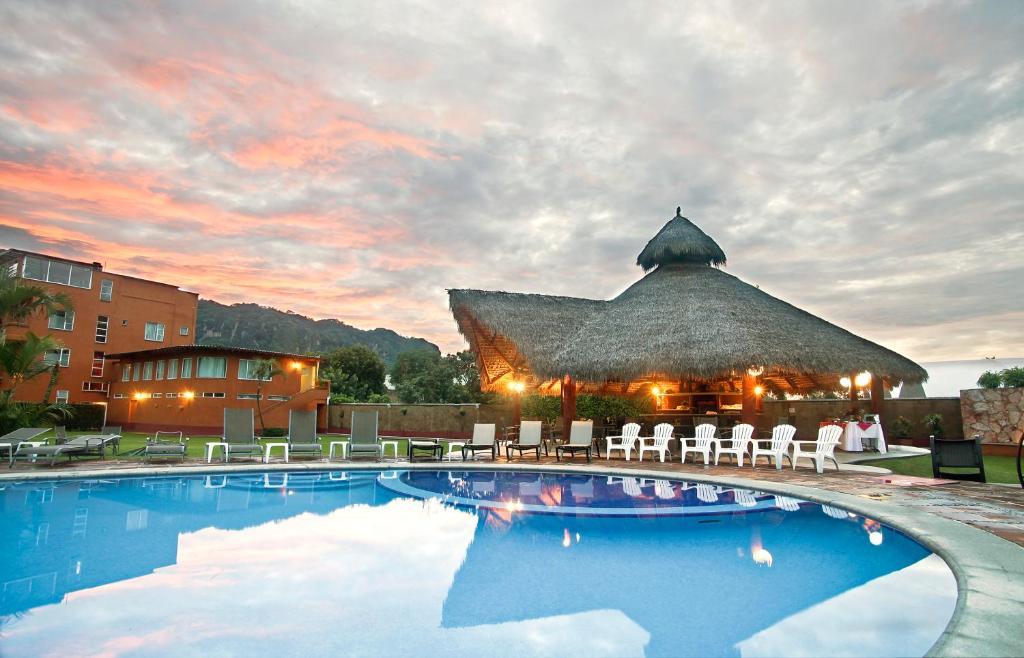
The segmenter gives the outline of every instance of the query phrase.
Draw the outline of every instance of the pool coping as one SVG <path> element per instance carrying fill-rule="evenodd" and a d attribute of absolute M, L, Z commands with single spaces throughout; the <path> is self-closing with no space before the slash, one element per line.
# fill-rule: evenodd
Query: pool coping
<path fill-rule="evenodd" d="M 919 509 L 807 486 L 737 477 L 670 472 L 599 465 L 500 463 L 375 462 L 371 463 L 304 463 L 253 464 L 137 467 L 118 469 L 94 469 L 56 472 L 50 471 L 0 473 L 0 481 L 50 480 L 215 474 L 276 471 L 315 472 L 347 470 L 356 471 L 429 470 L 488 471 L 523 471 L 640 477 L 677 481 L 706 482 L 794 496 L 808 501 L 835 506 L 878 520 L 905 533 L 940 556 L 952 570 L 958 586 L 957 602 L 952 619 L 926 656 L 1024 656 L 1024 636 L 1020 631 L 1024 616 L 1024 548 L 980 529 Z"/>

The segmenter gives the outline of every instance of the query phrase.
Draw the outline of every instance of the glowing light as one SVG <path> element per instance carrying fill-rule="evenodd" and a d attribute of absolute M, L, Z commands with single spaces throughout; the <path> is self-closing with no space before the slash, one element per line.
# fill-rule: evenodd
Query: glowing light
<path fill-rule="evenodd" d="M 651 388 L 651 391 L 652 395 L 657 396 L 661 395 L 661 391 L 659 387 L 655 386 Z"/>
<path fill-rule="evenodd" d="M 290 363 L 290 367 L 294 370 L 301 370 L 303 366 L 302 362 L 294 361 Z"/>
<path fill-rule="evenodd" d="M 570 533 L 568 529 L 564 529 L 564 531 L 562 543 L 563 547 L 567 548 L 571 546 L 571 538 Z"/>
<path fill-rule="evenodd" d="M 851 385 L 851 381 L 849 377 L 842 377 L 839 381 L 840 385 L 845 388 L 849 388 Z"/>
<path fill-rule="evenodd" d="M 762 375 L 764 371 L 764 368 L 760 366 L 752 366 L 747 370 L 747 374 L 753 377 L 756 377 Z"/>
<path fill-rule="evenodd" d="M 856 375 L 856 376 L 854 381 L 857 387 L 861 387 L 862 388 L 870 384 L 872 378 L 870 372 L 863 372 Z"/>
<path fill-rule="evenodd" d="M 185 391 L 181 393 L 180 397 L 185 398 L 183 399 L 189 400 L 193 399 L 195 397 L 195 393 L 192 391 Z"/>
<path fill-rule="evenodd" d="M 525 389 L 525 384 L 520 381 L 511 381 L 508 386 L 509 390 L 515 393 L 522 393 Z"/>
<path fill-rule="evenodd" d="M 581 535 L 578 531 L 575 535 L 575 539 L 576 543 L 579 543 L 581 539 Z"/>
<path fill-rule="evenodd" d="M 883 535 L 881 531 L 876 530 L 869 533 L 868 537 L 870 543 L 874 546 L 880 546 L 883 542 Z"/>
<path fill-rule="evenodd" d="M 764 389 L 762 386 L 758 385 L 754 387 L 754 393 L 756 396 L 760 396 L 764 393 Z"/>
<path fill-rule="evenodd" d="M 147 399 L 149 396 L 149 394 L 142 392 L 136 392 L 133 396 L 133 400 L 139 401 Z"/>
<path fill-rule="evenodd" d="M 752 552 L 752 556 L 753 560 L 756 564 L 771 567 L 773 563 L 773 557 L 770 552 L 762 547 L 756 547 Z"/>

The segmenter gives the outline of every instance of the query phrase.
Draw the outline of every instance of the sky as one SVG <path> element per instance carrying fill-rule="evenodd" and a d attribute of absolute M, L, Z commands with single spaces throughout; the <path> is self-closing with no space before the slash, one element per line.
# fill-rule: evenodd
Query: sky
<path fill-rule="evenodd" d="M 223 303 L 250 301 L 319 318 L 335 317 L 361 328 L 385 327 L 434 341 L 446 352 L 465 348 L 447 307 L 446 288 L 477 288 L 610 299 L 642 276 L 634 258 L 678 207 L 726 250 L 729 274 L 919 361 L 1024 356 L 1024 2 L 986 2 L 393 2 L 26 2 L 0 2 L 0 245 L 104 263 L 108 270 L 171 282 Z"/>

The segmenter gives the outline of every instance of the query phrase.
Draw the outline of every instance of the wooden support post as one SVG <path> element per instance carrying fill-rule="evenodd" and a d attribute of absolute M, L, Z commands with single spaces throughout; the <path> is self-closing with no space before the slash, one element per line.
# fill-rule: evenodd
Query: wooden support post
<path fill-rule="evenodd" d="M 877 414 L 882 414 L 882 407 L 884 400 L 884 381 L 882 377 L 873 373 L 870 386 L 871 396 L 871 412 Z"/>
<path fill-rule="evenodd" d="M 848 375 L 850 381 L 849 394 L 849 400 L 851 401 L 852 407 L 855 410 L 858 406 L 858 401 L 857 388 L 855 380 L 856 378 L 856 373 Z"/>
<path fill-rule="evenodd" d="M 562 394 L 561 398 L 562 424 L 563 438 L 566 439 L 570 435 L 572 423 L 576 415 L 576 383 L 567 373 L 562 380 Z"/>
<path fill-rule="evenodd" d="M 741 419 L 743 423 L 756 426 L 757 402 L 755 391 L 757 384 L 756 378 L 748 373 L 744 373 L 742 383 L 742 402 Z"/>
<path fill-rule="evenodd" d="M 518 428 L 521 424 L 522 420 L 521 407 L 521 402 L 522 394 L 519 392 L 513 392 L 513 400 L 512 421 L 511 426 Z"/>

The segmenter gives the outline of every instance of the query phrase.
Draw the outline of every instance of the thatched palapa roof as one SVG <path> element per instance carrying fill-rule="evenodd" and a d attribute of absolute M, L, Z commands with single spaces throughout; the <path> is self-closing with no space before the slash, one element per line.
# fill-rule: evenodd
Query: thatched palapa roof
<path fill-rule="evenodd" d="M 618 387 L 625 393 L 645 382 L 736 378 L 752 367 L 764 370 L 762 379 L 791 392 L 837 388 L 839 377 L 866 370 L 891 382 L 916 383 L 928 378 L 925 370 L 911 360 L 774 297 L 714 267 L 726 263 L 725 251 L 677 210 L 677 214 L 645 247 L 636 262 L 649 273 L 611 301 L 480 290 L 449 290 L 450 306 L 460 329 L 478 358 L 484 387 L 492 390 L 518 377 L 550 386 L 567 374 L 595 388 Z"/>

